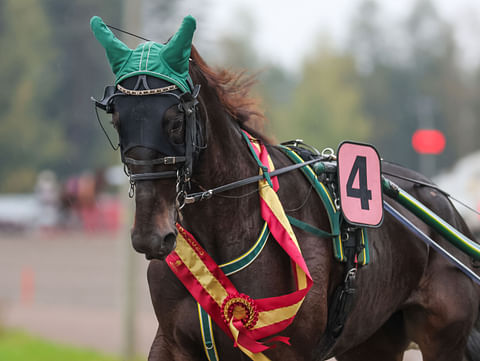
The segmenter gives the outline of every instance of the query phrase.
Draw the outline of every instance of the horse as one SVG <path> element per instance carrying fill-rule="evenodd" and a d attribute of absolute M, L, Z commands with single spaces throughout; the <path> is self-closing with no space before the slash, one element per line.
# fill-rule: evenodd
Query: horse
<path fill-rule="evenodd" d="M 178 224 L 190 233 L 217 264 L 231 261 L 251 248 L 264 222 L 261 215 L 257 183 L 246 184 L 192 203 L 186 202 L 189 192 L 202 192 L 259 174 L 259 166 L 249 150 L 242 133 L 246 131 L 267 150 L 277 170 L 293 163 L 280 148 L 257 127 L 264 119 L 250 91 L 252 78 L 225 70 L 215 70 L 206 63 L 193 45 L 188 63 L 188 73 L 195 88 L 195 120 L 193 126 L 178 98 L 159 95 L 137 96 L 139 92 L 171 86 L 165 79 L 143 74 L 125 78 L 118 83 L 130 95 L 116 96 L 109 103 L 113 123 L 122 139 L 129 136 L 124 129 L 146 120 L 156 121 L 170 144 L 182 146 L 181 157 L 190 152 L 189 174 L 185 177 L 167 154 L 140 139 L 121 155 L 134 182 L 135 214 L 131 236 L 134 249 L 149 260 L 147 278 L 158 327 L 148 357 L 149 361 L 179 361 L 206 360 L 196 301 L 165 260 L 178 248 Z M 386 213 L 382 225 L 368 230 L 370 264 L 357 269 L 354 301 L 340 335 L 325 353 L 321 346 L 326 334 L 335 291 L 345 281 L 344 265 L 334 259 L 331 239 L 294 227 L 295 234 L 313 283 L 292 323 L 281 334 L 290 338 L 290 345 L 279 343 L 261 353 L 272 360 L 322 360 L 333 357 L 340 361 L 400 361 L 411 342 L 416 343 L 425 361 L 480 361 L 480 287 Z M 254 299 L 276 297 L 297 290 L 290 258 L 270 235 L 260 255 L 248 267 L 228 277 L 239 291 Z M 329 229 L 328 213 L 311 188 L 311 184 L 298 169 L 276 177 L 279 184 L 277 194 L 286 214 L 323 230 Z M 382 171 L 403 188 L 467 236 L 472 234 L 448 198 L 433 188 L 417 185 L 406 178 L 428 183 L 428 179 L 413 171 L 382 160 Z M 218 358 L 222 360 L 244 360 L 248 358 L 222 327 L 214 323 L 213 330 Z M 472 260 L 385 195 L 386 201 L 466 265 Z M 185 146 L 185 134 L 190 132 L 193 145 Z M 167 109 L 162 115 L 157 109 Z"/>

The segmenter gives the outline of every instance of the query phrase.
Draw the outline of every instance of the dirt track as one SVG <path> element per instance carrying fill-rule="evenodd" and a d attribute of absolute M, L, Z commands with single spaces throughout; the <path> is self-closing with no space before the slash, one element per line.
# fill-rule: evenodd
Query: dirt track
<path fill-rule="evenodd" d="M 29 235 L 20 237 L 0 235 L 0 320 L 8 325 L 22 328 L 50 339 L 70 344 L 88 347 L 112 353 L 119 353 L 122 345 L 122 324 L 123 290 L 122 271 L 125 257 L 119 241 L 121 237 L 57 233 Z M 141 255 L 136 255 L 136 304 L 137 352 L 146 356 L 156 329 L 156 321 L 148 294 L 146 280 L 146 262 Z"/>
<path fill-rule="evenodd" d="M 55 234 L 33 234 L 26 236 L 0 236 L 0 321 L 8 326 L 20 327 L 28 331 L 59 342 L 91 348 L 111 353 L 120 353 L 122 342 L 122 280 L 125 256 L 120 242 L 129 242 L 127 238 L 107 236 L 57 233 Z M 146 262 L 142 255 L 135 255 L 137 265 L 136 270 L 136 349 L 139 354 L 146 356 L 156 330 L 156 322 L 147 289 L 146 278 Z M 422 359 L 417 351 L 407 351 L 404 361 L 418 361 Z"/>

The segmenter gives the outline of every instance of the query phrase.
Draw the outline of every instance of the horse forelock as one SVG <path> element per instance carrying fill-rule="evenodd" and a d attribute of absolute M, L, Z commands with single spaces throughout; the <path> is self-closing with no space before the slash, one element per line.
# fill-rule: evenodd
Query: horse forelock
<path fill-rule="evenodd" d="M 223 68 L 219 69 L 214 69 L 208 65 L 199 54 L 197 50 L 192 46 L 191 56 L 192 64 L 190 71 L 193 81 L 201 84 L 202 88 L 207 87 L 215 92 L 220 103 L 233 120 L 237 122 L 240 126 L 250 132 L 255 136 L 270 143 L 269 139 L 263 133 L 266 122 L 266 118 L 260 107 L 260 101 L 258 97 L 252 96 L 251 91 L 257 80 L 254 75 L 248 75 L 245 71 L 235 72 Z"/>

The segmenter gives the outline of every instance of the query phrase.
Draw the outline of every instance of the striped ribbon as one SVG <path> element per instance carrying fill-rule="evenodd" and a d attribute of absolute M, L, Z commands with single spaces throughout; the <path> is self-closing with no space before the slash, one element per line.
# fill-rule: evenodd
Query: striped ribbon
<path fill-rule="evenodd" d="M 235 345 L 254 361 L 269 360 L 262 352 L 270 348 L 272 342 L 281 342 L 289 344 L 288 337 L 276 336 L 265 342 L 257 341 L 276 335 L 292 323 L 305 297 L 313 283 L 295 236 L 276 192 L 279 186 L 276 177 L 271 179 L 267 173 L 275 169 L 264 145 L 257 141 L 247 134 L 250 146 L 256 159 L 263 165 L 259 171 L 265 176 L 259 183 L 261 214 L 274 238 L 291 259 L 297 287 L 296 291 L 280 296 L 254 300 L 238 291 L 221 269 L 188 231 L 178 225 L 177 248 L 166 258 L 167 264 L 196 300 L 222 330 L 233 339 Z"/>

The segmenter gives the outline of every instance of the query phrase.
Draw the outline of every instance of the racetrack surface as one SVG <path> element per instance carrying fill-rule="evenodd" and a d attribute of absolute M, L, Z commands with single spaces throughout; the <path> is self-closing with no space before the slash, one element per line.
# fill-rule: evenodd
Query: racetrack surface
<path fill-rule="evenodd" d="M 131 242 L 127 239 L 107 234 L 88 234 L 56 232 L 17 235 L 0 235 L 0 323 L 4 323 L 8 326 L 18 327 L 46 338 L 63 343 L 87 347 L 110 353 L 118 354 L 122 350 L 124 317 L 122 311 L 124 307 L 124 271 L 125 251 L 120 242 Z M 153 311 L 147 288 L 146 277 L 146 262 L 143 256 L 135 254 L 136 263 L 135 286 L 136 303 L 135 310 L 136 318 L 135 323 L 137 335 L 136 350 L 141 356 L 147 354 L 155 333 L 157 324 Z"/>
<path fill-rule="evenodd" d="M 109 234 L 87 234 L 58 232 L 0 235 L 0 325 L 22 328 L 29 332 L 57 342 L 90 348 L 109 353 L 120 354 L 123 341 L 122 327 L 124 323 L 123 312 L 125 301 L 122 296 L 124 288 L 125 248 L 121 242 L 130 242 L 127 237 Z M 142 255 L 135 254 L 135 310 L 136 353 L 146 356 L 155 333 L 157 324 L 150 301 L 146 280 L 147 262 Z M 418 361 L 422 358 L 417 351 L 407 351 L 404 361 Z"/>

